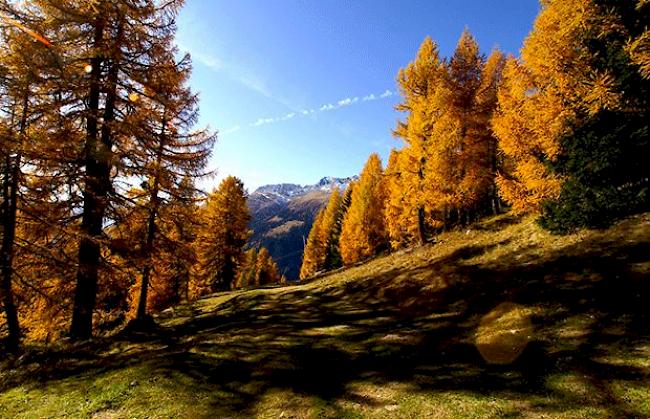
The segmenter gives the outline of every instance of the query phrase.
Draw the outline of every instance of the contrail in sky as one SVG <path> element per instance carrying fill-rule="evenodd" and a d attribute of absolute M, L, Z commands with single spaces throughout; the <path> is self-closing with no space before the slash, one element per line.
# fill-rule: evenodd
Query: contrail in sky
<path fill-rule="evenodd" d="M 274 117 L 258 118 L 256 121 L 243 126 L 237 125 L 225 130 L 221 131 L 221 134 L 226 135 L 239 131 L 244 128 L 250 128 L 262 126 L 290 120 L 296 118 L 334 110 L 350 106 L 358 103 L 374 101 L 391 97 L 397 94 L 389 89 L 380 94 L 371 94 L 361 97 L 356 96 L 344 98 L 335 102 L 325 104 L 319 107 L 309 109 L 305 109 L 288 113 L 282 116 Z"/>

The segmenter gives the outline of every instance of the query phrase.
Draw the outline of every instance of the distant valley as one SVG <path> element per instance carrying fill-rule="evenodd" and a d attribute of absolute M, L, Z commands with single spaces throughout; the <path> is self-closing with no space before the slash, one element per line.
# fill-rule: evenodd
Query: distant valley
<path fill-rule="evenodd" d="M 290 280 L 297 280 L 302 260 L 304 244 L 317 213 L 326 203 L 333 189 L 338 188 L 342 191 L 346 189 L 350 182 L 355 180 L 357 176 L 345 178 L 324 177 L 317 184 L 304 186 L 293 184 L 279 184 L 262 186 L 250 194 L 248 202 L 252 217 L 251 226 L 253 233 L 249 243 L 266 247 L 284 275 Z"/>

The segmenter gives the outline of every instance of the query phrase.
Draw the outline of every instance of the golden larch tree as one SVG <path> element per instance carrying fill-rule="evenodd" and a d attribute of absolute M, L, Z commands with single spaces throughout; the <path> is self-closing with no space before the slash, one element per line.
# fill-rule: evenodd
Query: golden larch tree
<path fill-rule="evenodd" d="M 599 33 L 603 36 L 619 27 L 612 20 L 615 16 L 600 9 L 593 0 L 543 1 L 541 12 L 535 21 L 533 30 L 524 43 L 520 60 L 509 56 L 503 74 L 503 84 L 498 93 L 498 109 L 493 120 L 493 129 L 499 140 L 499 146 L 507 158 L 507 169 L 500 173 L 497 180 L 502 197 L 508 202 L 516 212 L 539 212 L 542 201 L 557 198 L 563 181 L 559 175 L 549 170 L 549 163 L 555 162 L 560 152 L 560 142 L 563 137 L 569 136 L 581 115 L 593 114 L 599 110 L 616 108 L 620 96 L 614 91 L 614 81 L 608 72 L 596 69 L 590 63 L 594 57 L 584 41 L 586 36 Z"/>
<path fill-rule="evenodd" d="M 270 255 L 268 251 L 265 247 L 258 248 L 252 247 L 245 252 L 243 264 L 240 267 L 234 287 L 239 289 L 246 288 L 256 287 L 275 284 L 279 284 L 282 279 L 277 265 Z"/>
<path fill-rule="evenodd" d="M 325 246 L 325 259 L 322 268 L 327 270 L 338 267 L 341 258 L 338 243 L 338 237 L 340 234 L 340 227 L 343 215 L 343 197 L 338 189 L 334 187 L 327 204 L 323 216 L 321 232 L 321 240 Z"/>
<path fill-rule="evenodd" d="M 384 208 L 384 215 L 387 232 L 389 236 L 392 249 L 396 249 L 420 242 L 419 241 L 419 227 L 417 206 L 409 205 L 408 200 L 408 192 L 403 178 L 409 169 L 403 166 L 407 161 L 405 150 L 400 151 L 393 149 L 390 154 L 387 166 L 384 174 L 386 191 L 386 200 Z"/>
<path fill-rule="evenodd" d="M 229 176 L 222 181 L 218 188 L 209 195 L 199 215 L 201 221 L 195 244 L 197 256 L 197 262 L 194 268 L 193 291 L 194 296 L 217 291 L 231 289 L 236 274 L 243 261 L 244 249 L 250 234 L 248 226 L 251 219 L 247 203 L 247 197 L 242 181 L 235 177 Z"/>
<path fill-rule="evenodd" d="M 338 188 L 334 188 L 326 205 L 317 215 L 310 231 L 303 256 L 303 263 L 301 267 L 300 279 L 304 279 L 322 270 L 338 267 L 340 262 L 340 252 L 338 244 L 338 238 L 344 210 L 343 197 Z"/>
<path fill-rule="evenodd" d="M 498 149 L 498 141 L 492 129 L 492 119 L 497 108 L 498 99 L 497 94 L 499 86 L 501 85 L 506 58 L 500 50 L 494 49 L 483 66 L 481 74 L 481 83 L 476 93 L 473 116 L 477 129 L 477 142 L 481 146 L 479 158 L 482 159 L 482 166 L 487 174 L 484 179 L 487 189 L 486 204 L 493 214 L 500 212 L 501 206 L 496 181 L 496 176 L 503 163 L 499 156 Z"/>
<path fill-rule="evenodd" d="M 324 208 L 318 212 L 309 234 L 307 240 L 303 254 L 303 260 L 300 272 L 300 279 L 305 279 L 311 276 L 320 270 L 324 264 L 327 252 L 325 244 L 322 240 L 323 236 L 323 223 L 325 212 Z"/>
<path fill-rule="evenodd" d="M 431 38 L 427 37 L 419 48 L 415 60 L 400 70 L 397 78 L 398 88 L 403 98 L 403 102 L 396 106 L 396 110 L 407 113 L 406 120 L 398 122 L 393 134 L 397 137 L 403 139 L 406 145 L 402 152 L 402 157 L 405 161 L 404 169 L 401 173 L 401 181 L 404 191 L 404 198 L 403 202 L 407 213 L 416 212 L 418 219 L 418 227 L 417 231 L 418 241 L 423 244 L 426 240 L 426 214 L 431 211 L 431 202 L 425 195 L 424 190 L 428 183 L 426 176 L 426 168 L 430 155 L 430 149 L 432 121 L 435 117 L 431 103 L 432 98 L 435 97 L 440 86 L 440 80 L 443 75 L 444 66 L 439 56 L 438 47 Z"/>
<path fill-rule="evenodd" d="M 384 179 L 380 157 L 374 152 L 369 158 L 362 171 L 358 182 L 353 189 L 351 203 L 344 217 L 340 239 L 341 256 L 345 265 L 349 265 L 373 256 L 387 247 L 388 241 L 384 218 L 384 206 L 386 197 Z"/>
<path fill-rule="evenodd" d="M 257 276 L 256 286 L 263 286 L 276 284 L 280 283 L 281 277 L 279 273 L 279 268 L 265 247 L 261 247 L 259 251 L 256 263 Z"/>
<path fill-rule="evenodd" d="M 478 44 L 469 31 L 465 30 L 461 36 L 453 55 L 445 67 L 445 76 L 441 80 L 438 93 L 430 103 L 436 117 L 432 122 L 430 153 L 426 173 L 429 181 L 425 190 L 426 197 L 436 208 L 442 222 L 447 221 L 449 212 L 453 211 L 456 215 L 455 221 L 464 223 L 487 211 L 490 206 L 490 194 L 494 195 L 494 182 L 496 166 L 496 150 L 494 146 L 495 140 L 490 128 L 490 120 L 497 101 L 492 97 L 498 84 L 503 63 L 503 57 L 498 51 L 494 52 L 487 62 L 480 52 Z"/>

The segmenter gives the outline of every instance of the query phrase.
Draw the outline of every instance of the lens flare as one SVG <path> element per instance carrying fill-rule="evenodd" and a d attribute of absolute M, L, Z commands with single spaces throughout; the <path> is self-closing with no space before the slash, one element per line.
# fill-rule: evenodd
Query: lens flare
<path fill-rule="evenodd" d="M 93 68 L 93 66 L 89 64 L 87 64 L 84 68 L 85 73 L 89 73 L 88 74 L 92 72 Z"/>
<path fill-rule="evenodd" d="M 511 364 L 520 356 L 532 338 L 533 330 L 529 310 L 522 306 L 510 302 L 501 304 L 484 316 L 481 320 L 475 336 L 475 344 L 482 357 L 489 363 L 502 365 Z"/>
<path fill-rule="evenodd" d="M 19 29 L 25 33 L 30 36 L 36 41 L 40 42 L 48 47 L 52 47 L 51 42 L 43 36 L 33 30 L 29 28 L 17 21 L 3 14 L 0 14 L 0 18 L 9 24 Z"/>

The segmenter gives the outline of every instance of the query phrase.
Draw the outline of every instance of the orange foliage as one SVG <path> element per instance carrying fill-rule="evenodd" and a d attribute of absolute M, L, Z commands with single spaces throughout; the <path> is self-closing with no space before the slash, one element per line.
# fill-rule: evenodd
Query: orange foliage
<path fill-rule="evenodd" d="M 374 255 L 387 246 L 388 239 L 384 219 L 385 188 L 380 157 L 373 153 L 369 158 L 360 176 L 359 182 L 355 186 L 352 192 L 351 204 L 344 217 L 340 239 L 340 250 L 344 265 L 349 265 L 368 258 Z"/>
<path fill-rule="evenodd" d="M 497 180 L 502 197 L 510 203 L 516 212 L 538 212 L 542 201 L 558 197 L 563 180 L 548 170 L 548 162 L 555 161 L 560 151 L 560 139 L 571 134 L 572 127 L 583 117 L 594 114 L 601 109 L 614 109 L 619 106 L 620 96 L 615 90 L 615 84 L 610 74 L 596 71 L 591 64 L 592 55 L 583 41 L 589 36 L 601 36 L 612 31 L 622 30 L 616 17 L 601 9 L 591 0 L 545 1 L 542 10 L 535 22 L 533 31 L 525 41 L 520 60 L 510 57 L 505 65 L 503 85 L 498 94 L 499 106 L 493 120 L 493 128 L 499 140 L 499 146 L 508 160 L 508 170 L 500 174 Z M 642 37 L 637 44 L 630 44 L 631 51 L 643 43 Z"/>

